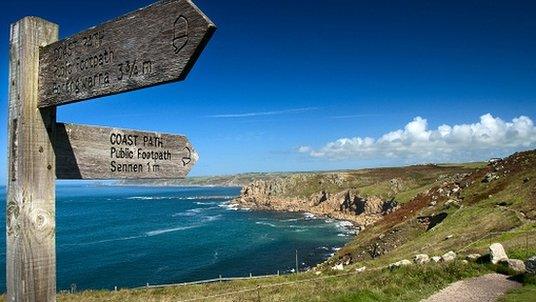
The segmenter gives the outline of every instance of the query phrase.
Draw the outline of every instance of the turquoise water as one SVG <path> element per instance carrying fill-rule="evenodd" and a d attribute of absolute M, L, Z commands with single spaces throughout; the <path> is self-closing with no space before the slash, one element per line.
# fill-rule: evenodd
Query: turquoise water
<path fill-rule="evenodd" d="M 58 185 L 56 210 L 57 240 L 57 275 L 58 290 L 70 288 L 73 283 L 79 289 L 111 289 L 115 286 L 126 287 L 190 281 L 227 276 L 245 276 L 251 273 L 255 275 L 288 272 L 295 266 L 295 250 L 298 250 L 300 269 L 310 267 L 326 258 L 335 250 L 351 239 L 352 230 L 343 222 L 317 218 L 307 214 L 240 210 L 230 207 L 228 201 L 239 194 L 239 188 L 196 187 L 176 188 L 136 187 L 114 187 L 90 185 Z M 0 291 L 5 292 L 5 231 L 1 236 Z M 5 206 L 5 189 L 1 189 L 1 195 Z M 4 214 L 0 223 L 5 226 Z"/>

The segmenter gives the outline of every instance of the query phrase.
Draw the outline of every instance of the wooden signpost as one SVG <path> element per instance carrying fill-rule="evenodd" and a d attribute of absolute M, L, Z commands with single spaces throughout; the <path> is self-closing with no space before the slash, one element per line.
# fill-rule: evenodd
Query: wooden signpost
<path fill-rule="evenodd" d="M 137 179 L 142 178 L 146 179 L 181 178 L 186 176 L 197 160 L 198 156 L 188 139 L 184 136 L 110 128 L 85 126 L 69 124 L 57 124 L 55 142 L 56 160 L 56 175 L 58 179 Z"/>
<path fill-rule="evenodd" d="M 190 70 L 214 31 L 216 26 L 189 0 L 163 0 L 154 4 L 62 40 L 58 42 L 58 25 L 36 17 L 26 17 L 11 25 L 10 40 L 9 101 L 8 142 L 9 146 L 6 218 L 7 247 L 6 256 L 7 292 L 6 301 L 56 301 L 55 213 L 55 179 L 132 179 L 185 177 L 199 157 L 185 136 L 143 131 L 56 123 L 56 106 L 74 102 L 184 79 Z"/>
<path fill-rule="evenodd" d="M 194 5 L 190 1 L 178 0 L 168 0 L 159 2 L 85 31 L 63 40 L 47 45 L 41 49 L 39 61 L 39 107 L 58 105 L 141 88 L 167 82 L 184 79 L 215 29 L 214 24 Z"/>

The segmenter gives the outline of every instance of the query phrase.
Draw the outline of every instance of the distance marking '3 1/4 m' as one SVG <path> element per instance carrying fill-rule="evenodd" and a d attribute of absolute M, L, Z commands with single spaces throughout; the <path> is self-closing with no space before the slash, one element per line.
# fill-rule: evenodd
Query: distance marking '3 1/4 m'
<path fill-rule="evenodd" d="M 216 27 L 190 0 L 164 0 L 85 31 L 46 46 L 40 50 L 39 65 L 39 107 L 54 106 L 145 87 L 184 79 L 211 36 Z"/>

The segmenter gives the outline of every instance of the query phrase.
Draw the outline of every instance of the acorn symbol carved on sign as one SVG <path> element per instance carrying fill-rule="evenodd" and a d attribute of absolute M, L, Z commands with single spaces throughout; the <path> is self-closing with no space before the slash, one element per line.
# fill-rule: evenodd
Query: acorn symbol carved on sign
<path fill-rule="evenodd" d="M 189 154 L 183 157 L 182 158 L 182 162 L 183 166 L 185 166 L 191 162 L 192 160 L 191 158 L 192 154 L 191 149 L 189 147 L 185 147 L 184 150 L 186 150 L 188 153 Z"/>
<path fill-rule="evenodd" d="M 187 43 L 189 38 L 188 35 L 188 21 L 185 17 L 181 15 L 176 19 L 174 23 L 174 27 L 173 46 L 175 50 L 175 54 L 177 54 L 184 48 Z"/>

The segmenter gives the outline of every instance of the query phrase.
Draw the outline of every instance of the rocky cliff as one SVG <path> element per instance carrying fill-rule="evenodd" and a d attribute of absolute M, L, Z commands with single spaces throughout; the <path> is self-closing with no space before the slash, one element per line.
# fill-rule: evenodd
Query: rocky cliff
<path fill-rule="evenodd" d="M 278 176 L 267 179 L 257 179 L 242 187 L 240 196 L 233 201 L 236 206 L 264 210 L 307 212 L 339 219 L 351 221 L 360 226 L 365 226 L 375 223 L 385 215 L 395 211 L 401 203 L 407 202 L 418 194 L 427 190 L 436 185 L 466 172 L 472 171 L 473 167 L 458 166 L 421 165 L 399 168 L 386 168 L 350 171 L 315 173 L 298 173 Z"/>
<path fill-rule="evenodd" d="M 398 203 L 392 198 L 386 199 L 379 196 L 362 196 L 357 189 L 344 189 L 337 192 L 329 192 L 325 190 L 320 190 L 308 196 L 295 196 L 292 192 L 296 186 L 305 185 L 313 175 L 303 174 L 297 174 L 286 177 L 267 180 L 257 180 L 243 187 L 240 196 L 232 201 L 242 207 L 265 210 L 287 211 L 296 212 L 307 212 L 319 215 L 328 216 L 332 218 L 352 221 L 358 225 L 368 225 L 377 221 L 384 215 L 396 209 Z M 331 174 L 323 180 L 342 185 L 343 181 L 341 175 Z M 320 182 L 318 187 L 321 187 L 322 182 Z"/>
<path fill-rule="evenodd" d="M 377 196 L 363 197 L 355 190 L 349 189 L 334 193 L 323 191 L 313 194 L 307 198 L 301 197 L 284 197 L 277 194 L 279 186 L 284 180 L 279 179 L 268 181 L 258 180 L 242 188 L 240 197 L 232 201 L 242 207 L 267 210 L 302 212 L 307 212 L 315 214 L 328 216 L 332 218 L 351 221 L 359 225 L 365 226 L 375 222 L 384 215 L 396 209 L 397 203 L 394 199 L 384 200 Z"/>

